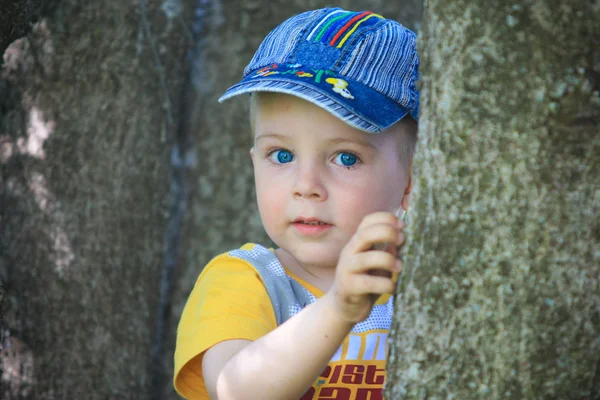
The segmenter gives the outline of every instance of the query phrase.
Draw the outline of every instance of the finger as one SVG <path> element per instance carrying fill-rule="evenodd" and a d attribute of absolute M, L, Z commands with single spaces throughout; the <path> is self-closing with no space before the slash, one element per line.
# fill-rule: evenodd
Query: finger
<path fill-rule="evenodd" d="M 350 266 L 350 271 L 357 274 L 366 273 L 370 270 L 384 270 L 392 272 L 397 272 L 402 266 L 398 264 L 398 260 L 394 256 L 387 252 L 381 251 L 369 251 L 367 252 L 363 252 L 355 255 L 355 260 L 354 264 Z"/>
<path fill-rule="evenodd" d="M 368 250 L 378 243 L 396 243 L 398 238 L 398 231 L 391 225 L 383 223 L 371 225 L 357 231 L 353 237 L 353 242 L 351 246 L 354 253 L 363 252 Z"/>
<path fill-rule="evenodd" d="M 406 226 L 406 222 L 399 218 L 398 217 L 396 227 L 397 225 L 398 229 L 403 230 Z"/>
<path fill-rule="evenodd" d="M 372 248 L 372 250 L 385 251 L 389 253 L 394 255 L 396 250 L 396 246 L 390 243 L 385 242 L 387 243 L 379 243 L 375 244 Z"/>
<path fill-rule="evenodd" d="M 401 231 L 400 231 L 397 236 L 396 239 L 396 246 L 400 246 L 404 243 L 405 237 L 403 232 Z"/>
<path fill-rule="evenodd" d="M 405 238 L 404 234 L 401 230 L 396 237 L 396 242 L 394 243 L 384 242 L 386 243 L 376 243 L 371 249 L 385 251 L 395 256 L 397 255 L 400 249 L 404 243 Z"/>
<path fill-rule="evenodd" d="M 359 225 L 357 231 L 368 226 L 378 224 L 387 224 L 393 226 L 398 226 L 398 221 L 401 221 L 397 216 L 391 213 L 387 212 L 374 212 L 376 213 L 369 214 L 365 216 Z"/>
<path fill-rule="evenodd" d="M 380 276 L 390 278 L 395 282 L 399 274 L 402 270 L 403 264 L 401 259 L 396 259 L 394 267 L 390 270 L 380 269 L 371 269 L 367 271 L 367 275 Z"/>
<path fill-rule="evenodd" d="M 380 294 L 395 293 L 395 285 L 392 279 L 386 277 L 366 275 L 360 275 L 355 278 L 353 284 L 354 290 L 352 291 L 358 294 Z"/>
<path fill-rule="evenodd" d="M 367 271 L 367 274 L 373 276 L 377 276 L 391 278 L 392 276 L 392 272 L 387 270 L 379 269 L 372 269 Z"/>

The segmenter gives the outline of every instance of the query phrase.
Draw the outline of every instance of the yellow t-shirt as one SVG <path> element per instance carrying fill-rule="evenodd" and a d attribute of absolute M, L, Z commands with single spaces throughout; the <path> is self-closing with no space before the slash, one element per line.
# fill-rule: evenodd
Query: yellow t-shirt
<path fill-rule="evenodd" d="M 202 355 L 209 348 L 222 341 L 236 339 L 256 340 L 278 327 L 270 298 L 260 275 L 251 263 L 224 253 L 214 258 L 202 271 L 187 301 L 178 328 L 175 354 L 174 385 L 179 394 L 188 399 L 209 400 L 202 374 Z M 336 399 L 382 400 L 382 389 L 385 378 L 386 343 L 391 319 L 393 300 L 388 296 L 381 296 L 368 320 L 358 324 L 346 338 L 321 375 L 300 400 Z M 304 287 L 317 298 L 321 297 L 324 293 L 284 268 L 285 272 Z M 251 250 L 255 245 L 250 243 L 242 246 L 240 250 Z M 301 344 L 309 351 L 311 345 Z"/>

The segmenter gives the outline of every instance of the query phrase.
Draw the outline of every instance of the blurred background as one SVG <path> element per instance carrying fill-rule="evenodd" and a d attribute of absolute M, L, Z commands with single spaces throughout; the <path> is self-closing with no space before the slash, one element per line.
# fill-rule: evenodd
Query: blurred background
<path fill-rule="evenodd" d="M 220 106 L 216 100 L 227 87 L 236 82 L 264 36 L 280 22 L 294 14 L 313 8 L 337 6 L 353 10 L 371 10 L 400 22 L 418 32 L 421 24 L 422 1 L 345 0 L 334 3 L 324 1 L 208 0 L 125 0 L 121 1 L 23 0 L 0 4 L 0 50 L 3 56 L 0 79 L 0 372 L 0 399 L 178 399 L 171 385 L 176 327 L 187 297 L 202 267 L 215 255 L 250 241 L 270 243 L 263 231 L 255 203 L 251 163 L 248 152 L 251 145 L 246 100 L 239 98 Z"/>

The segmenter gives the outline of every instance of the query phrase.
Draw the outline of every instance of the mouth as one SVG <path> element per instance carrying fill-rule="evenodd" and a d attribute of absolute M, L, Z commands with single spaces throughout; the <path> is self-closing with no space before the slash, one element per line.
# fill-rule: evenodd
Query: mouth
<path fill-rule="evenodd" d="M 333 225 L 320 220 L 316 218 L 311 218 L 299 217 L 294 220 L 292 224 L 294 228 L 296 233 L 302 237 L 320 237 L 327 234 L 333 226 Z"/>
<path fill-rule="evenodd" d="M 316 226 L 325 225 L 332 225 L 330 224 L 320 220 L 317 218 L 312 218 L 298 217 L 300 218 L 296 218 L 293 222 L 293 224 L 312 225 Z"/>

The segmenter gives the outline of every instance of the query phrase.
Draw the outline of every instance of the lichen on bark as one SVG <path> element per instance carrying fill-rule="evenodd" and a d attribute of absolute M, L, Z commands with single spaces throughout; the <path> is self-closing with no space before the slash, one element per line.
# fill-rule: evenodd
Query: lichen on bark
<path fill-rule="evenodd" d="M 600 397 L 600 226 L 598 215 L 600 204 L 600 134 L 600 29 L 600 4 L 586 1 L 562 2 L 551 0 L 535 2 L 504 1 L 484 4 L 467 0 L 446 2 L 426 1 L 423 30 L 420 39 L 422 83 L 419 140 L 415 162 L 415 188 L 404 257 L 406 266 L 399 282 L 389 359 L 386 399 L 500 399 L 579 399 Z"/>

